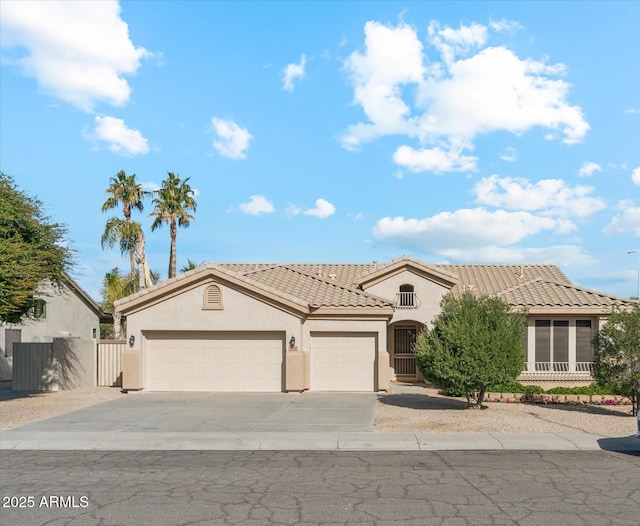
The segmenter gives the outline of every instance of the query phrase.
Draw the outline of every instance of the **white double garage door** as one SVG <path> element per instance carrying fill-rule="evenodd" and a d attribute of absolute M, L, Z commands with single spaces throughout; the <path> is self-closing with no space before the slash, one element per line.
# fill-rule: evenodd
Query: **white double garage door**
<path fill-rule="evenodd" d="M 242 392 L 279 392 L 285 390 L 285 332 L 173 332 L 158 331 L 145 333 L 144 365 L 145 389 L 151 391 L 219 391 Z M 369 333 L 312 333 L 310 345 L 310 389 L 320 391 L 373 391 L 376 351 L 376 336 Z"/>

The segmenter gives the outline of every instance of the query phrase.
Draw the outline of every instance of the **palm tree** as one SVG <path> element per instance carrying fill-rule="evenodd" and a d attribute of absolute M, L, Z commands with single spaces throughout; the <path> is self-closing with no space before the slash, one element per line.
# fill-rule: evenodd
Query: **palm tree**
<path fill-rule="evenodd" d="M 114 217 L 108 220 L 105 226 L 105 229 L 101 237 L 101 246 L 104 250 L 105 246 L 111 248 L 118 242 L 120 251 L 124 256 L 125 253 L 134 254 L 137 236 L 142 227 L 138 222 L 127 221 Z M 135 274 L 135 265 L 132 263 L 130 275 Z"/>
<path fill-rule="evenodd" d="M 103 300 L 102 305 L 105 312 L 113 313 L 113 339 L 120 339 L 121 329 L 121 315 L 115 311 L 114 302 L 136 291 L 136 280 L 130 276 L 123 276 L 120 272 L 119 268 L 116 267 L 110 271 L 106 273 L 103 279 L 103 285 L 101 292 Z"/>
<path fill-rule="evenodd" d="M 194 198 L 194 192 L 188 184 L 189 178 L 182 180 L 178 174 L 168 172 L 168 177 L 162 183 L 162 187 L 156 191 L 153 201 L 154 209 L 150 216 L 154 217 L 154 221 L 151 227 L 152 232 L 166 223 L 170 228 L 170 254 L 168 278 L 176 277 L 176 245 L 177 227 L 188 227 L 193 217 L 188 211 L 196 211 L 196 202 Z"/>
<path fill-rule="evenodd" d="M 195 262 L 188 258 L 187 264 L 180 268 L 181 273 L 184 273 L 188 271 L 196 269 L 199 265 Z M 204 264 L 203 262 L 201 265 Z"/>
<path fill-rule="evenodd" d="M 127 224 L 131 222 L 131 214 L 133 207 L 142 212 L 144 207 L 142 199 L 150 193 L 145 192 L 135 179 L 136 175 L 134 174 L 128 176 L 122 169 L 115 176 L 110 178 L 110 184 L 104 193 L 108 196 L 102 207 L 102 211 L 104 212 L 122 205 L 124 220 Z M 129 251 L 131 274 L 133 276 L 135 272 L 135 238 L 130 236 L 131 230 L 114 222 L 118 220 L 114 218 L 108 221 L 102 238 L 103 240 L 102 245 L 104 249 L 105 240 L 111 239 L 114 235 L 122 234 L 129 237 L 120 237 L 120 244 L 121 252 Z M 108 246 L 113 246 L 115 239 L 112 243 Z"/>

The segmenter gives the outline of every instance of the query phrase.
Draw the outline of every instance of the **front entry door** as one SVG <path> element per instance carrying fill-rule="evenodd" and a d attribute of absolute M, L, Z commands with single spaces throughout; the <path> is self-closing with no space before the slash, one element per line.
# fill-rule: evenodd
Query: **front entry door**
<path fill-rule="evenodd" d="M 416 377 L 416 366 L 415 357 L 413 351 L 413 346 L 416 340 L 417 334 L 416 327 L 401 326 L 394 328 L 394 370 L 396 377 Z"/>

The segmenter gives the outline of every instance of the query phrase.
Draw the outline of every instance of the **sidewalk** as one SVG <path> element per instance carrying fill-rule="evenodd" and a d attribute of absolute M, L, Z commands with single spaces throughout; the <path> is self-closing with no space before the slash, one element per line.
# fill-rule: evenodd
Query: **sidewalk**
<path fill-rule="evenodd" d="M 542 433 L 520 434 L 492 433 L 378 433 L 356 432 L 327 433 L 237 432 L 160 432 L 156 433 L 140 432 L 38 432 L 16 430 L 0 432 L 0 450 L 231 450 L 323 450 L 394 451 L 485 450 L 490 451 L 517 450 L 594 451 L 602 450 L 640 453 L 640 440 L 632 436 L 624 437 L 607 437 L 582 433 Z"/>

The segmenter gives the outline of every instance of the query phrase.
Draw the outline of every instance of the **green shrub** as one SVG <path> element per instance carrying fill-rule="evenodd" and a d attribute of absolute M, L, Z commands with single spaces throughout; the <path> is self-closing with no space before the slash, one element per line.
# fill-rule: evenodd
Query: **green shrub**
<path fill-rule="evenodd" d="M 599 395 L 616 394 L 611 392 L 611 390 L 598 384 L 594 382 L 588 386 L 575 387 L 571 388 L 567 387 L 558 387 L 552 388 L 546 391 L 546 393 L 551 394 L 580 395 Z"/>
<path fill-rule="evenodd" d="M 489 392 L 516 393 L 526 393 L 526 386 L 517 381 L 513 381 L 497 385 L 491 386 L 486 390 Z"/>

